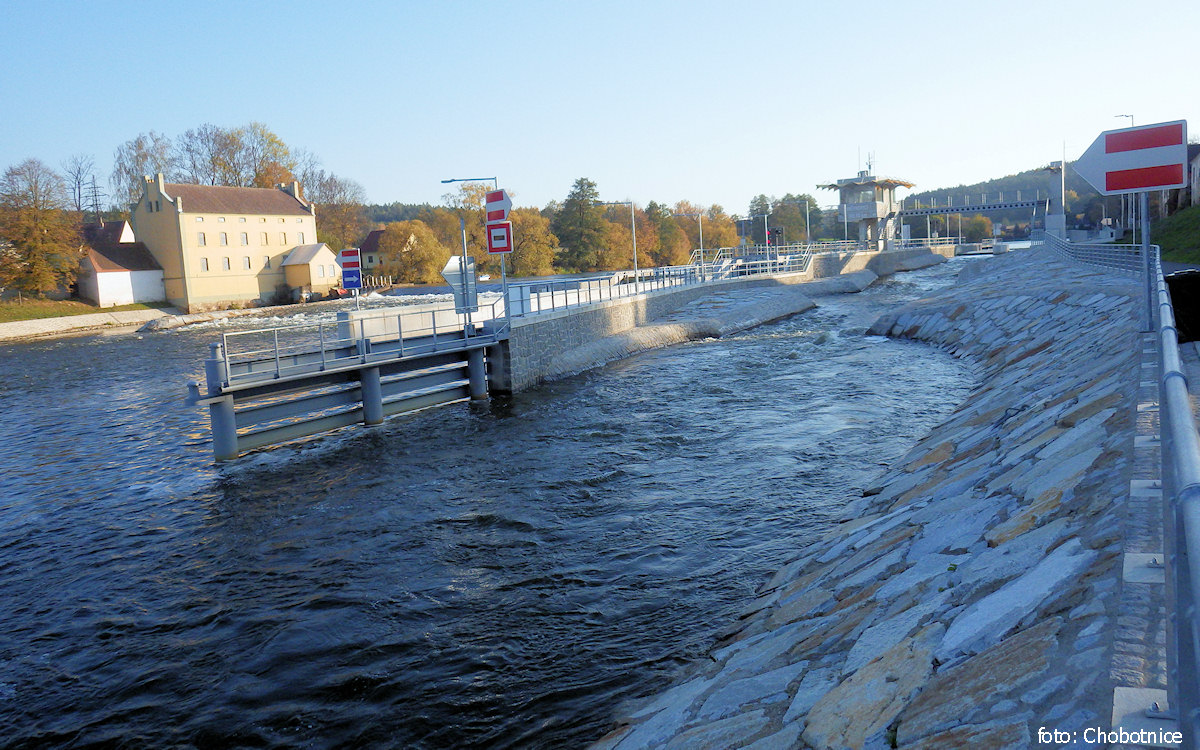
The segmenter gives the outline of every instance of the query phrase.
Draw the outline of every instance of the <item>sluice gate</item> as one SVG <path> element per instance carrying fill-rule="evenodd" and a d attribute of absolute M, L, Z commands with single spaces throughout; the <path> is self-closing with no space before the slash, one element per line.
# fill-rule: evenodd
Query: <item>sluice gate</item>
<path fill-rule="evenodd" d="M 475 323 L 450 310 L 411 312 L 342 312 L 336 320 L 223 334 L 222 342 L 213 344 L 205 364 L 206 382 L 203 392 L 199 382 L 189 383 L 189 403 L 209 407 L 215 459 L 228 460 L 254 449 L 301 438 L 358 423 L 377 425 L 389 416 L 468 399 L 487 398 L 486 350 L 507 334 L 504 318 Z"/>

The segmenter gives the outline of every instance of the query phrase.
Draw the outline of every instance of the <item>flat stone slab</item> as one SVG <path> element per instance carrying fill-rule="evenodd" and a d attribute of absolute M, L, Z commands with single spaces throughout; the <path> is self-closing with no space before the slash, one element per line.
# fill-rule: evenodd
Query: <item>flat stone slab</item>
<path fill-rule="evenodd" d="M 1179 730 L 1179 722 L 1149 717 L 1146 713 L 1156 702 L 1162 710 L 1167 710 L 1167 691 L 1147 688 L 1116 687 L 1114 691 L 1111 724 L 1113 730 L 1137 733 L 1139 741 L 1130 744 L 1144 747 L 1167 748 L 1179 747 L 1180 743 L 1162 741 Z"/>
<path fill-rule="evenodd" d="M 1160 553 L 1125 553 L 1123 557 L 1122 577 L 1125 582 L 1132 583 L 1146 583 L 1161 584 L 1165 583 L 1164 555 Z"/>

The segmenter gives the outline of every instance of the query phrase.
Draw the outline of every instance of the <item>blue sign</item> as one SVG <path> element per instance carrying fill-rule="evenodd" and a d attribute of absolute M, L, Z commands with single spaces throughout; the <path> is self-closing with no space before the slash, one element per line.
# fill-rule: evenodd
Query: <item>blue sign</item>
<path fill-rule="evenodd" d="M 348 289 L 362 289 L 361 269 L 342 269 L 342 276 L 343 288 Z"/>

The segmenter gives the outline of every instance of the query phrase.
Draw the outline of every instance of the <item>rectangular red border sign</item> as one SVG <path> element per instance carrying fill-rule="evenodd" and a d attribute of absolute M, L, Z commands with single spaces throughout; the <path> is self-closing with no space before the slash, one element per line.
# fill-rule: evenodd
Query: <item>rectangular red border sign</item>
<path fill-rule="evenodd" d="M 489 254 L 495 254 L 510 253 L 513 251 L 512 242 L 512 227 L 511 222 L 500 222 L 486 225 L 488 250 Z"/>

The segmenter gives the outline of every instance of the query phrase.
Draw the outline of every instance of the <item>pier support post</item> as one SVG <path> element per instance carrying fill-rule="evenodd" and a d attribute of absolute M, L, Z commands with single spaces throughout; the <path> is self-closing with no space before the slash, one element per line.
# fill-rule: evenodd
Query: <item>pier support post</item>
<path fill-rule="evenodd" d="M 479 347 L 468 351 L 468 371 L 470 396 L 473 401 L 483 400 L 488 397 L 488 389 L 484 349 Z"/>
<path fill-rule="evenodd" d="M 226 397 L 209 404 L 209 411 L 213 442 L 214 457 L 218 461 L 232 460 L 238 457 L 236 418 L 232 396 Z M 211 344 L 210 349 L 210 358 L 205 361 L 207 394 L 211 398 L 221 396 L 222 385 L 227 376 L 221 344 Z"/>
<path fill-rule="evenodd" d="M 361 397 L 363 409 L 364 425 L 374 425 L 382 423 L 384 419 L 383 405 L 380 372 L 379 368 L 367 368 L 359 371 Z"/>

